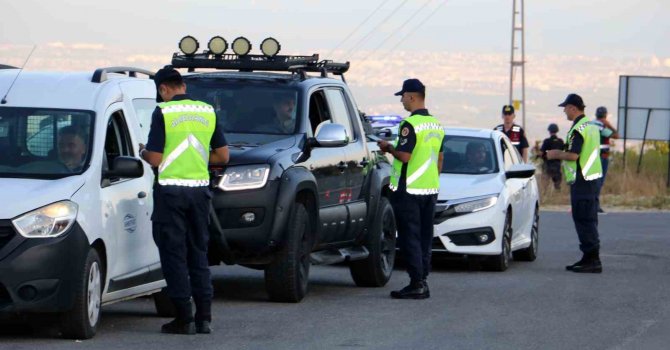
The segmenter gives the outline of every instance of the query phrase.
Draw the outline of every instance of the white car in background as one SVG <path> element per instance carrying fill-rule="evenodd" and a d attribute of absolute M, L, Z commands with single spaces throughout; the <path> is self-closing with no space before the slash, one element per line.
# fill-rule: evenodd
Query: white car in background
<path fill-rule="evenodd" d="M 438 196 L 434 225 L 433 254 L 450 253 L 469 256 L 476 255 L 485 256 L 484 267 L 490 270 L 503 271 L 507 269 L 512 255 L 514 260 L 533 261 L 537 255 L 539 235 L 539 196 L 537 182 L 534 175 L 535 167 L 531 164 L 524 164 L 515 148 L 504 134 L 494 130 L 462 128 L 445 128 L 444 162 L 440 177 L 440 192 Z"/>

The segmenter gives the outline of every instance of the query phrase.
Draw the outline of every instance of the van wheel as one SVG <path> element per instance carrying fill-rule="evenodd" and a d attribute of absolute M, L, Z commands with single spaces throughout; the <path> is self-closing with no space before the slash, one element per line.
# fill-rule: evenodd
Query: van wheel
<path fill-rule="evenodd" d="M 502 232 L 501 247 L 501 254 L 488 258 L 485 262 L 484 266 L 487 270 L 500 272 L 505 271 L 509 267 L 509 263 L 511 259 L 511 241 L 512 229 L 511 216 L 508 214 L 505 220 L 504 227 Z"/>
<path fill-rule="evenodd" d="M 352 261 L 350 264 L 350 271 L 353 279 L 357 286 L 366 287 L 381 287 L 385 285 L 390 278 L 393 271 L 395 256 L 396 234 L 396 225 L 394 213 L 389 200 L 385 197 L 381 197 L 375 218 L 365 243 L 370 255 L 365 260 Z"/>
<path fill-rule="evenodd" d="M 101 271 L 100 260 L 96 249 L 90 248 L 84 265 L 78 276 L 73 282 L 74 301 L 72 309 L 64 313 L 62 317 L 61 330 L 63 337 L 71 339 L 90 339 L 95 335 L 100 319 L 101 297 L 103 278 Z"/>
<path fill-rule="evenodd" d="M 158 316 L 163 317 L 176 317 L 176 310 L 174 305 L 172 301 L 167 294 L 166 288 L 163 288 L 162 290 L 152 295 Z"/>
<path fill-rule="evenodd" d="M 534 213 L 534 217 L 532 226 L 531 231 L 531 243 L 529 247 L 516 251 L 513 254 L 514 260 L 523 261 L 532 261 L 536 260 L 538 251 L 539 243 L 539 209 L 537 205 L 536 205 Z"/>
<path fill-rule="evenodd" d="M 266 267 L 264 272 L 266 289 L 269 296 L 270 300 L 280 302 L 298 302 L 302 300 L 307 293 L 310 264 L 311 241 L 308 234 L 312 232 L 310 220 L 304 204 L 296 201 L 293 206 L 286 233 L 286 242 L 273 261 Z"/>

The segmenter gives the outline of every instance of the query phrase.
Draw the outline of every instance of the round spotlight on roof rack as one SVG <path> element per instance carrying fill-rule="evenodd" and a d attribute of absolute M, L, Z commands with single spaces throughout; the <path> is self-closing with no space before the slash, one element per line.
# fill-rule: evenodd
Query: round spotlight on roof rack
<path fill-rule="evenodd" d="M 228 48 L 228 44 L 226 40 L 220 36 L 214 36 L 216 37 L 212 37 L 208 43 L 208 47 L 210 52 L 215 55 L 219 56 L 223 54 L 227 49 Z"/>
<path fill-rule="evenodd" d="M 199 44 L 197 40 L 192 36 L 189 35 L 182 38 L 179 43 L 179 49 L 186 55 L 190 55 L 188 56 L 195 54 L 199 47 Z"/>
<path fill-rule="evenodd" d="M 261 50 L 264 55 L 268 57 L 273 57 L 278 54 L 281 48 L 281 46 L 277 40 L 271 37 L 267 37 L 269 38 L 264 39 L 261 44 Z"/>
<path fill-rule="evenodd" d="M 238 37 L 233 41 L 232 48 L 235 54 L 242 56 L 246 55 L 250 52 L 251 48 L 251 44 L 249 40 L 244 37 Z"/>

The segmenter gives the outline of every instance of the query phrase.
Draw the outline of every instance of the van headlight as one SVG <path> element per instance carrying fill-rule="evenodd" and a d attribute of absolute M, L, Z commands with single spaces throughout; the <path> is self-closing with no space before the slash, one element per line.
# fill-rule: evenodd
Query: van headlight
<path fill-rule="evenodd" d="M 233 166 L 226 169 L 222 178 L 218 185 L 219 188 L 225 191 L 230 191 L 254 189 L 262 188 L 266 183 L 269 176 L 270 168 L 266 163 L 265 165 L 255 165 Z"/>
<path fill-rule="evenodd" d="M 23 237 L 30 238 L 50 238 L 60 236 L 72 227 L 76 219 L 78 211 L 78 206 L 74 202 L 68 201 L 60 201 L 27 213 L 11 221 L 17 230 Z"/>
<path fill-rule="evenodd" d="M 475 212 L 487 209 L 494 206 L 497 202 L 497 195 L 493 196 L 482 198 L 454 205 L 454 212 L 463 214 Z"/>

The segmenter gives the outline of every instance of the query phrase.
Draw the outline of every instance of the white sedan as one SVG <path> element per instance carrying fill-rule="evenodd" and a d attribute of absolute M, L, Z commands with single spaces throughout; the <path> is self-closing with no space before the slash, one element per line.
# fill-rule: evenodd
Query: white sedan
<path fill-rule="evenodd" d="M 506 271 L 512 256 L 515 260 L 534 261 L 538 250 L 539 198 L 537 182 L 534 175 L 535 166 L 524 163 L 515 148 L 504 134 L 494 130 L 461 128 L 445 128 L 444 162 L 440 177 L 440 190 L 437 201 L 434 225 L 433 253 L 447 253 L 485 256 L 484 267 L 496 271 Z"/>

